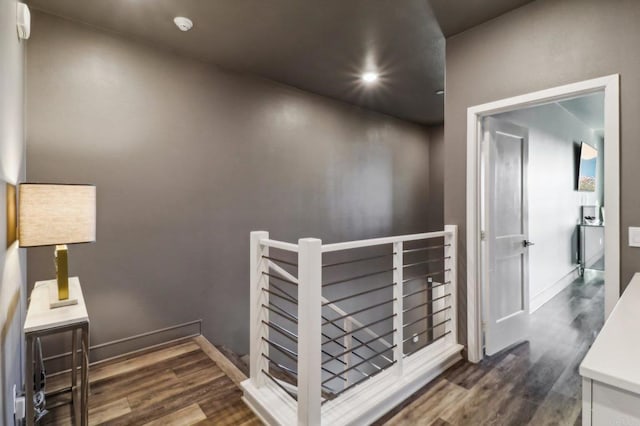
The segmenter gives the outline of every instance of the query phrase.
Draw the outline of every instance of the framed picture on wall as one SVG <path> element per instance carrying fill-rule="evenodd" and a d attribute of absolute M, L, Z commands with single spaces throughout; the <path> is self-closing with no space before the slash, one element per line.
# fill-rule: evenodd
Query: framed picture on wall
<path fill-rule="evenodd" d="M 596 188 L 596 173 L 598 152 L 597 149 L 583 142 L 581 144 L 578 183 L 578 191 L 591 192 L 595 192 Z"/>

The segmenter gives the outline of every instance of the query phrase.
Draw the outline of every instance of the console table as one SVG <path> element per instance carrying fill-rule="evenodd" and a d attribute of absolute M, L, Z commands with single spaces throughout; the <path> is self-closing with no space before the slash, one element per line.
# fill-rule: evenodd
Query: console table
<path fill-rule="evenodd" d="M 89 358 L 89 319 L 78 277 L 69 277 L 69 288 L 70 296 L 78 299 L 78 304 L 51 309 L 49 305 L 49 291 L 57 291 L 57 280 L 42 281 L 36 282 L 32 292 L 24 326 L 26 342 L 26 419 L 29 426 L 35 424 L 35 417 L 33 397 L 34 393 L 34 344 L 36 338 L 48 335 L 66 332 L 72 332 L 72 354 L 71 383 L 69 388 L 64 389 L 72 392 L 72 400 L 75 421 L 84 426 L 88 425 L 88 393 L 89 387 L 88 380 Z M 79 388 L 77 379 L 78 359 L 78 333 L 80 333 L 81 347 L 80 365 L 81 369 L 81 376 Z"/>
<path fill-rule="evenodd" d="M 591 235 L 591 239 L 595 237 L 600 239 L 596 247 L 602 247 L 602 252 L 604 249 L 603 243 L 604 239 L 604 223 L 591 224 L 587 223 L 578 224 L 578 259 L 580 276 L 584 276 L 584 270 L 588 267 L 587 263 L 592 259 L 589 258 L 590 252 L 588 245 L 588 235 Z M 594 245 L 593 241 L 590 245 Z"/>

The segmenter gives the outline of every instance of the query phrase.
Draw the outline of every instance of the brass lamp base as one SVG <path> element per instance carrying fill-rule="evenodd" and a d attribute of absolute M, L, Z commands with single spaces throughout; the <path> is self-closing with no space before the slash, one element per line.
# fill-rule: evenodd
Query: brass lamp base
<path fill-rule="evenodd" d="M 55 258 L 57 282 L 57 291 L 50 291 L 50 309 L 77 304 L 78 302 L 77 298 L 70 298 L 69 290 L 68 269 L 68 249 L 66 245 L 57 245 L 55 251 Z"/>

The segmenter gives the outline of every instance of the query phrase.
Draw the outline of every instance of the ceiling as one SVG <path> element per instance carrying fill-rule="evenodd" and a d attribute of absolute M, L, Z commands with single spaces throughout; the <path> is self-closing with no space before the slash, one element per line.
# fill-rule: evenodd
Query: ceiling
<path fill-rule="evenodd" d="M 583 96 L 576 98 L 558 102 L 562 107 L 581 121 L 589 128 L 595 131 L 601 131 L 604 127 L 604 91 L 592 94 Z"/>
<path fill-rule="evenodd" d="M 445 37 L 449 37 L 464 31 L 531 2 L 533 0 L 430 0 L 433 12 Z"/>
<path fill-rule="evenodd" d="M 455 34 L 522 5 L 531 0 L 432 0 L 433 10 L 428 0 L 332 0 L 312 1 L 290 0 L 109 0 L 30 0 L 28 5 L 36 9 L 108 30 L 215 64 L 223 68 L 257 75 L 304 90 L 344 101 L 406 120 L 427 124 L 441 123 L 444 117 L 444 99 L 436 91 L 444 88 L 444 35 Z M 185 16 L 194 20 L 194 28 L 186 33 L 180 32 L 171 21 L 176 16 Z M 367 86 L 360 81 L 359 74 L 370 69 L 379 72 L 381 78 L 373 85 Z"/>

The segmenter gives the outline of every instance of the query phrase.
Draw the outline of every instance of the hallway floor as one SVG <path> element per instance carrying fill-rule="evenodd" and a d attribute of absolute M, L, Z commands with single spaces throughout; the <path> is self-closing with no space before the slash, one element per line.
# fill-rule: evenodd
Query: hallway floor
<path fill-rule="evenodd" d="M 580 425 L 581 381 L 577 371 L 579 365 L 603 323 L 603 272 L 587 271 L 584 279 L 578 279 L 532 315 L 531 340 L 483 361 L 477 365 L 462 361 L 379 420 L 377 425 Z M 155 424 L 170 425 L 204 424 L 229 425 L 252 425 L 261 423 L 243 402 L 238 384 L 246 376 L 201 336 L 191 341 L 94 367 L 90 370 L 90 424 L 129 425 Z M 67 425 L 73 422 L 68 404 L 52 410 L 41 423 L 47 425 Z M 59 375 L 47 385 L 49 390 L 65 385 L 67 378 Z"/>
<path fill-rule="evenodd" d="M 581 425 L 581 381 L 578 371 L 579 365 L 603 324 L 604 300 L 603 272 L 587 270 L 584 278 L 579 278 L 532 315 L 530 340 L 504 352 L 489 358 L 477 365 L 462 361 L 418 392 L 402 405 L 380 419 L 377 424 L 400 425 Z"/>
<path fill-rule="evenodd" d="M 159 426 L 178 425 L 260 425 L 261 423 L 241 399 L 242 394 L 238 383 L 247 378 L 238 370 L 212 345 L 201 336 L 190 340 L 146 353 L 95 366 L 90 369 L 89 425 L 155 425 Z M 50 408 L 50 413 L 43 418 L 40 425 L 73 425 L 73 414 L 70 405 L 65 404 L 56 408 Z M 50 392 L 68 385 L 69 376 L 58 376 L 48 382 L 47 388 Z M 61 402 L 67 402 L 70 395 L 64 394 L 65 399 L 51 398 L 50 402 L 54 406 Z"/>

